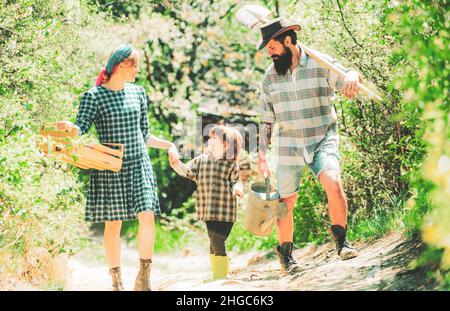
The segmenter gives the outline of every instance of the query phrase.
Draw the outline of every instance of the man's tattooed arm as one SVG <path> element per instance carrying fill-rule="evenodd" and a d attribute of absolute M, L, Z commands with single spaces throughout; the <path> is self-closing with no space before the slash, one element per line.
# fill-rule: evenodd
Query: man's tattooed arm
<path fill-rule="evenodd" d="M 271 135 L 273 123 L 260 122 L 259 137 L 259 152 L 265 154 L 270 145 L 271 141 Z"/>

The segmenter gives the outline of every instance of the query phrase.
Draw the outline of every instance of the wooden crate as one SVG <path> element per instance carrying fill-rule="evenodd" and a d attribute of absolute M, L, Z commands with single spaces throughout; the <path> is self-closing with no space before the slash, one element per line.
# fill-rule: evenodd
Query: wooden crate
<path fill-rule="evenodd" d="M 70 164 L 83 169 L 110 170 L 116 172 L 121 171 L 124 149 L 124 145 L 112 143 L 98 144 L 94 143 L 89 145 L 83 144 L 75 144 L 72 139 L 76 136 L 76 132 L 72 132 L 49 130 L 42 129 L 39 134 L 47 139 L 45 142 L 39 144 L 39 148 L 45 155 L 54 156 Z"/>

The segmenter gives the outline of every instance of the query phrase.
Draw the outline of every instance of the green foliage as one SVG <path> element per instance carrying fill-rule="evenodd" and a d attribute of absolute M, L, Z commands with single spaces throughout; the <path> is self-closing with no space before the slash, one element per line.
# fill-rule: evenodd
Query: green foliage
<path fill-rule="evenodd" d="M 338 58 L 346 65 L 360 70 L 367 79 L 374 82 L 385 94 L 386 101 L 378 105 L 361 97 L 356 100 L 346 100 L 338 96 L 336 101 L 340 122 L 343 179 L 350 210 L 350 238 L 377 237 L 392 229 L 405 226 L 402 221 L 420 222 L 419 213 L 413 214 L 403 213 L 405 203 L 412 194 L 409 187 L 409 179 L 422 160 L 425 152 L 420 125 L 421 111 L 413 109 L 401 101 L 401 93 L 394 86 L 398 71 L 407 64 L 405 56 L 392 56 L 393 51 L 400 45 L 400 38 L 393 37 L 385 30 L 390 24 L 388 2 L 368 1 L 357 3 L 344 1 L 336 2 L 310 2 L 268 3 L 268 7 L 274 5 L 273 9 L 279 9 L 280 13 L 301 21 L 303 28 L 299 39 Z M 211 100 L 220 105 L 222 100 L 232 105 L 246 106 L 250 109 L 256 107 L 258 94 L 261 74 L 269 63 L 263 52 L 256 52 L 254 46 L 258 34 L 244 29 L 228 18 L 228 13 L 216 19 L 207 14 L 201 3 L 194 7 L 187 1 L 177 4 L 156 6 L 153 11 L 163 15 L 170 25 L 179 31 L 170 36 L 162 35 L 149 42 L 146 58 L 151 66 L 146 74 L 150 92 L 155 99 L 150 104 L 157 111 L 165 108 L 179 116 L 184 114 L 177 107 L 198 107 Z M 328 239 L 327 228 L 329 224 L 326 197 L 317 181 L 306 171 L 302 179 L 299 197 L 294 213 L 296 244 L 311 242 L 322 242 Z M 257 248 L 271 245 L 245 233 L 244 227 L 237 223 L 230 239 L 231 248 L 239 243 Z M 171 132 L 176 133 L 176 123 L 185 123 L 195 115 L 182 118 L 178 117 L 171 120 Z M 232 11 L 233 5 L 229 2 L 221 6 L 221 12 Z M 190 8 L 190 14 L 178 15 L 176 8 Z M 174 187 L 179 188 L 179 184 L 171 183 Z M 162 123 L 169 122 L 166 116 Z M 408 118 L 403 118 L 406 110 Z"/>
<path fill-rule="evenodd" d="M 136 0 L 132 1 L 124 0 L 87 0 L 88 4 L 90 4 L 92 9 L 95 8 L 99 11 L 110 13 L 114 18 L 118 19 L 132 17 L 138 17 L 145 2 L 151 2 L 149 1 L 142 1 Z"/>
<path fill-rule="evenodd" d="M 88 175 L 53 160 L 43 159 L 37 152 L 37 132 L 42 125 L 75 118 L 79 94 L 90 87 L 95 73 L 107 55 L 106 49 L 119 41 L 130 41 L 141 50 L 141 72 L 137 82 L 147 90 L 151 133 L 168 139 L 182 141 L 181 148 L 185 155 L 194 148 L 195 120 L 201 107 L 228 116 L 229 108 L 251 110 L 256 109 L 262 74 L 270 62 L 265 51 L 256 51 L 255 45 L 259 32 L 245 30 L 233 17 L 238 1 L 121 1 L 2 0 L 0 4 L 0 188 L 0 279 L 7 273 L 4 267 L 30 275 L 41 267 L 33 259 L 42 249 L 52 256 L 73 252 L 83 228 L 82 213 Z M 382 90 L 385 100 L 378 105 L 362 97 L 350 101 L 336 95 L 335 104 L 338 111 L 344 188 L 348 199 L 350 239 L 378 237 L 391 230 L 404 230 L 412 236 L 422 229 L 424 240 L 437 247 L 432 256 L 424 255 L 423 264 L 439 274 L 444 289 L 450 282 L 445 266 L 450 260 L 450 247 L 444 238 L 448 236 L 448 190 L 449 129 L 448 0 L 370 1 L 339 1 L 264 1 L 265 5 L 303 25 L 299 40 L 342 61 L 346 66 L 355 68 Z M 157 225 L 156 251 L 167 251 L 182 247 L 205 236 L 204 227 L 194 219 L 194 183 L 178 176 L 170 169 L 165 150 L 149 150 L 157 178 L 163 215 Z M 302 178 L 299 196 L 294 212 L 296 245 L 327 241 L 329 224 L 325 193 L 314 176 L 307 169 Z M 268 238 L 254 238 L 243 227 L 243 211 L 241 209 L 227 246 L 234 250 L 267 249 L 278 243 L 275 232 Z M 129 222 L 124 225 L 125 236 L 129 239 L 135 238 L 137 222 Z M 58 282 L 50 283 L 50 288 L 59 288 Z M 442 258 L 443 266 L 434 264 Z"/>
<path fill-rule="evenodd" d="M 431 248 L 423 254 L 420 260 L 424 264 L 428 264 L 435 274 L 441 275 L 440 280 L 443 287 L 449 288 L 450 246 L 448 239 L 450 224 L 449 192 L 450 178 L 450 138 L 450 130 L 448 124 L 448 117 L 450 109 L 449 98 L 449 70 L 448 59 L 450 42 L 448 30 L 449 26 L 448 1 L 444 0 L 424 2 L 413 0 L 408 0 L 390 8 L 387 15 L 392 24 L 390 28 L 393 36 L 399 40 L 401 44 L 394 54 L 393 59 L 408 59 L 409 66 L 401 67 L 395 86 L 405 92 L 402 102 L 406 109 L 406 116 L 418 110 L 422 116 L 420 125 L 428 154 L 421 166 L 416 169 L 412 184 L 414 195 L 409 203 L 412 208 L 408 219 L 416 229 L 421 228 L 424 241 L 430 244 Z M 441 266 L 434 263 L 441 262 Z"/>
<path fill-rule="evenodd" d="M 422 138 L 424 131 L 422 118 L 423 110 L 420 106 L 403 100 L 404 87 L 398 84 L 398 78 L 405 78 L 405 68 L 410 68 L 411 73 L 402 81 L 421 81 L 415 78 L 418 72 L 417 66 L 413 66 L 407 51 L 398 53 L 406 34 L 392 31 L 394 19 L 391 15 L 393 5 L 387 1 L 287 2 L 281 3 L 268 1 L 267 5 L 302 24 L 303 28 L 299 35 L 300 40 L 341 60 L 344 64 L 360 71 L 368 81 L 373 81 L 386 99 L 379 105 L 361 97 L 355 100 L 346 100 L 337 95 L 335 104 L 339 114 L 343 179 L 349 206 L 350 239 L 378 237 L 391 230 L 403 229 L 411 234 L 419 228 L 424 214 L 431 208 L 427 203 L 414 206 L 405 204 L 411 196 L 420 201 L 425 201 L 426 193 L 432 189 L 430 183 L 415 176 L 426 153 L 425 144 Z M 151 105 L 169 107 L 178 94 L 194 108 L 212 98 L 223 98 L 229 103 L 253 108 L 257 102 L 257 96 L 246 102 L 245 97 L 258 92 L 261 74 L 269 63 L 263 52 L 257 54 L 252 43 L 257 39 L 257 32 L 249 32 L 224 18 L 215 23 L 221 26 L 221 38 L 212 35 L 205 40 L 205 35 L 217 29 L 202 11 L 201 3 L 193 10 L 192 15 L 177 15 L 173 7 L 161 4 L 153 10 L 167 17 L 180 31 L 179 36 L 161 37 L 149 43 L 149 55 L 152 59 L 150 89 L 163 94 Z M 302 179 L 299 197 L 294 213 L 295 221 L 295 243 L 299 244 L 313 241 L 322 242 L 329 238 L 326 229 L 329 224 L 326 197 L 317 181 L 306 171 Z M 250 236 L 239 222 L 235 225 L 229 244 L 231 248 L 268 247 L 277 240 L 271 237 L 267 243 Z M 221 85 L 222 72 L 226 72 L 229 78 L 241 70 L 249 70 L 252 74 L 250 85 L 246 75 L 236 75 L 242 80 L 237 85 L 231 80 Z M 224 88 L 217 90 L 217 86 L 244 85 L 243 100 L 235 101 L 233 93 Z M 228 62 L 226 54 L 218 51 L 230 49 L 234 53 Z M 201 101 L 195 100 L 191 89 L 196 90 Z M 197 59 L 206 55 L 208 59 L 197 65 Z M 187 1 L 174 8 L 190 6 Z M 233 4 L 227 3 L 222 10 L 230 9 Z M 179 41 L 183 43 L 178 49 L 174 47 Z M 184 83 L 174 85 L 171 81 L 180 81 Z M 179 106 L 184 107 L 181 100 L 176 100 Z M 206 17 L 202 22 L 194 17 Z M 190 40 L 185 44 L 184 37 Z M 193 26 L 190 20 L 196 20 Z M 203 87 L 196 89 L 197 84 Z"/>
<path fill-rule="evenodd" d="M 346 65 L 359 70 L 367 80 L 372 81 L 384 94 L 385 99 L 380 105 L 370 101 L 363 97 L 359 97 L 355 100 L 348 100 L 337 96 L 335 103 L 338 111 L 342 158 L 341 162 L 344 188 L 349 204 L 350 228 L 352 237 L 379 236 L 390 229 L 395 222 L 392 215 L 400 215 L 406 201 L 411 195 L 409 188 L 409 176 L 419 165 L 425 153 L 421 139 L 421 132 L 416 130 L 420 123 L 420 113 L 411 111 L 406 119 L 401 118 L 406 106 L 401 102 L 401 94 L 392 85 L 396 80 L 396 72 L 406 63 L 403 61 L 391 62 L 391 55 L 400 42 L 386 30 L 389 23 L 387 16 L 389 3 L 385 1 L 342 1 L 317 3 L 313 1 L 293 4 L 288 9 L 289 16 L 303 21 L 304 29 L 300 35 L 300 40 L 334 56 Z M 324 208 L 322 217 L 327 217 Z M 326 202 L 322 196 L 322 204 Z"/>
<path fill-rule="evenodd" d="M 172 209 L 181 207 L 182 204 L 189 199 L 195 189 L 195 183 L 175 173 L 170 167 L 166 150 L 154 149 L 150 149 L 149 153 L 153 168 L 157 178 L 158 187 L 161 209 L 164 212 L 170 212 Z M 150 113 L 150 128 L 153 135 L 172 141 L 170 124 L 169 120 L 164 120 L 162 115 L 159 114 L 152 109 Z"/>
<path fill-rule="evenodd" d="M 430 246 L 423 251 L 417 259 L 409 263 L 408 268 L 411 269 L 421 269 L 427 271 L 427 278 L 438 281 L 440 285 L 438 289 L 446 291 L 450 290 L 450 269 L 442 269 L 441 264 L 444 253 L 444 249 L 440 247 L 438 248 Z"/>
<path fill-rule="evenodd" d="M 326 204 L 326 196 L 320 185 L 310 170 L 306 169 L 302 177 L 300 188 L 297 201 L 294 212 L 294 241 L 297 245 L 301 245 L 307 242 L 323 242 L 328 237 L 326 229 L 328 224 L 327 217 L 328 210 Z"/>
<path fill-rule="evenodd" d="M 38 133 L 41 126 L 58 120 L 65 119 L 74 114 L 74 97 L 84 85 L 86 69 L 89 63 L 79 61 L 88 57 L 80 42 L 81 20 L 73 20 L 64 2 L 46 0 L 30 1 L 19 1 L 1 1 L 0 10 L 1 21 L 0 36 L 0 94 L 0 250 L 0 280 L 16 274 L 37 282 L 37 286 L 45 286 L 45 282 L 53 282 L 42 275 L 51 276 L 49 268 L 60 254 L 71 254 L 76 246 L 78 239 L 84 232 L 85 227 L 82 221 L 82 210 L 84 203 L 82 192 L 83 183 L 78 180 L 76 170 L 53 160 L 43 158 L 38 151 Z"/>

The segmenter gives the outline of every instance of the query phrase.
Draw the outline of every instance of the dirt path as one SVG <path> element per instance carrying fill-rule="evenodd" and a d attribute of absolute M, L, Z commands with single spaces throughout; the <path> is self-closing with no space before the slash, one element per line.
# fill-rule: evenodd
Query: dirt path
<path fill-rule="evenodd" d="M 381 239 L 363 243 L 355 243 L 360 252 L 359 257 L 346 261 L 341 261 L 336 255 L 332 244 L 317 246 L 312 245 L 294 251 L 293 255 L 303 266 L 304 270 L 296 275 L 280 275 L 279 264 L 271 252 L 250 252 L 243 254 L 230 253 L 230 279 L 206 283 L 201 281 L 209 275 L 209 266 L 208 257 L 204 250 L 189 250 L 169 255 L 159 254 L 155 256 L 152 272 L 152 286 L 154 291 L 179 290 L 256 290 L 260 291 L 287 290 L 431 290 L 437 285 L 428 282 L 422 270 L 408 270 L 408 265 L 418 254 L 422 246 L 419 241 L 406 239 L 401 234 L 393 233 Z M 86 253 L 82 253 L 69 259 L 70 274 L 65 289 L 70 290 L 110 290 L 110 278 L 106 270 L 106 264 L 102 258 L 100 242 L 96 242 L 96 250 Z M 138 269 L 137 260 L 138 256 L 137 251 L 127 246 L 123 247 L 122 258 L 123 281 L 126 290 L 131 290 Z"/>

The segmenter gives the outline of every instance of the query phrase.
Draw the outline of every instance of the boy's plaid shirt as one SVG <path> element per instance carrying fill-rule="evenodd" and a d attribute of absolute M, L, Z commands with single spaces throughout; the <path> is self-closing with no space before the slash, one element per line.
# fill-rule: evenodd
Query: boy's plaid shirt
<path fill-rule="evenodd" d="M 193 159 L 186 164 L 187 170 L 184 175 L 196 182 L 197 186 L 196 207 L 197 218 L 204 221 L 211 220 L 229 222 L 236 222 L 237 199 L 233 193 L 233 187 L 240 180 L 239 167 L 237 162 L 233 160 L 227 160 L 223 159 L 215 160 L 210 152 L 208 152 Z"/>
<path fill-rule="evenodd" d="M 334 92 L 342 88 L 344 80 L 321 66 L 302 51 L 298 65 L 292 73 L 288 71 L 285 75 L 277 74 L 272 63 L 266 71 L 261 89 L 259 112 L 261 122 L 274 124 L 272 141 L 275 160 L 280 165 L 304 165 L 313 161 L 314 153 L 321 142 L 338 146 L 337 115 L 333 103 Z M 345 72 L 351 71 L 343 67 L 339 62 L 327 55 L 319 53 L 324 58 Z"/>

